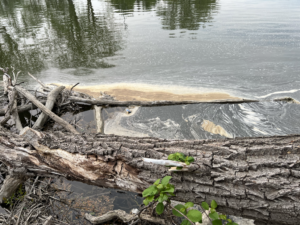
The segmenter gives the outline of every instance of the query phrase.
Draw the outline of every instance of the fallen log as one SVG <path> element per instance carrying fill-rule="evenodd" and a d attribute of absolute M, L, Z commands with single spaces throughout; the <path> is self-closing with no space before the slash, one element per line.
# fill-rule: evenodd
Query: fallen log
<path fill-rule="evenodd" d="M 244 103 L 259 102 L 259 100 L 245 99 L 233 99 L 223 100 L 203 101 L 118 101 L 114 100 L 98 99 L 88 99 L 72 96 L 71 95 L 68 99 L 72 102 L 81 103 L 100 106 L 106 105 L 113 106 L 129 106 L 133 105 L 138 106 L 158 106 L 175 105 L 190 104 L 211 103 L 216 103 L 227 104 L 225 103 L 237 104 Z"/>
<path fill-rule="evenodd" d="M 169 140 L 148 137 L 142 138 L 98 134 L 94 135 L 75 135 L 60 132 L 48 133 L 39 132 L 29 128 L 25 128 L 21 136 L 13 135 L 6 131 L 0 131 L 0 160 L 11 167 L 17 167 L 21 164 L 28 172 L 38 174 L 60 174 L 70 179 L 76 180 L 99 186 L 121 189 L 140 193 L 157 179 L 168 175 L 172 176 L 171 183 L 175 185 L 176 191 L 176 196 L 174 200 L 185 202 L 190 201 L 200 205 L 203 200 L 209 202 L 213 199 L 219 203 L 218 211 L 228 214 L 254 219 L 257 224 L 297 224 L 300 218 L 300 204 L 299 200 L 300 192 L 300 135 L 253 138 L 242 138 L 219 140 L 193 140 L 189 141 Z M 149 162 L 149 159 L 166 160 L 168 155 L 176 152 L 180 152 L 195 157 L 195 162 L 188 166 L 188 171 L 172 173 L 167 167 Z"/>

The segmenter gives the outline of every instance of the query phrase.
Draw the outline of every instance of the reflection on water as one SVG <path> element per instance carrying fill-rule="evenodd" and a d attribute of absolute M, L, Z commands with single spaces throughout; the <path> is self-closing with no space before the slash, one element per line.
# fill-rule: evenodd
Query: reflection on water
<path fill-rule="evenodd" d="M 77 225 L 86 224 L 92 224 L 83 218 L 85 213 L 89 213 L 94 216 L 100 216 L 110 211 L 119 209 L 123 210 L 128 213 L 135 208 L 139 209 L 142 202 L 142 198 L 135 193 L 102 188 L 75 181 L 69 181 L 62 178 L 57 180 L 52 185 L 60 190 L 65 190 L 58 193 L 57 197 L 67 204 L 65 204 L 58 201 L 54 201 L 53 208 L 58 214 L 68 218 L 71 224 Z"/>
<path fill-rule="evenodd" d="M 214 92 L 227 92 L 234 96 L 250 98 L 257 96 L 266 96 L 270 93 L 276 93 L 299 89 L 300 51 L 299 46 L 300 1 L 290 0 L 288 4 L 280 0 L 268 1 L 254 0 L 250 1 L 214 0 L 189 1 L 181 0 L 118 0 L 8 0 L 0 2 L 0 63 L 3 67 L 13 65 L 24 72 L 21 77 L 25 81 L 30 80 L 25 75 L 29 70 L 45 82 L 76 83 L 87 85 L 122 83 L 139 83 L 157 85 L 169 85 L 208 89 Z M 299 100 L 300 92 L 294 92 L 291 96 Z"/>
<path fill-rule="evenodd" d="M 0 6 L 0 40 L 1 46 L 0 51 L 0 60 L 2 65 L 8 66 L 13 65 L 18 69 L 29 71 L 34 73 L 50 67 L 57 67 L 61 69 L 82 67 L 91 68 L 108 68 L 114 66 L 102 59 L 113 55 L 122 48 L 122 36 L 115 24 L 114 18 L 110 4 L 103 4 L 104 10 L 101 14 L 96 15 L 91 0 L 84 1 L 52 0 L 38 1 L 14 0 L 12 1 L 1 1 Z"/>
<path fill-rule="evenodd" d="M 184 0 L 168 0 L 163 2 L 158 6 L 157 11 L 157 15 L 162 18 L 163 29 L 175 30 L 177 29 L 198 30 L 201 26 L 204 28 L 206 23 L 212 22 L 212 12 L 216 12 L 218 7 L 215 0 L 206 0 L 202 1 L 196 0 L 192 0 L 188 1 Z"/>

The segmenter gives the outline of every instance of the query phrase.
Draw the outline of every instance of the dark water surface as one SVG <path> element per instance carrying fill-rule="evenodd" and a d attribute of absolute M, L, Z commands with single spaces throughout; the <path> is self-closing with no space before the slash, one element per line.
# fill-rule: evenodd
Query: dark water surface
<path fill-rule="evenodd" d="M 138 1 L 130 0 L 0 0 L 0 58 L 1 66 L 13 65 L 24 72 L 22 79 L 31 82 L 26 74 L 28 70 L 46 82 L 77 83 L 85 84 L 136 83 L 167 85 L 176 85 L 196 88 L 201 90 L 226 91 L 236 96 L 259 97 L 275 92 L 289 92 L 291 96 L 299 99 L 300 67 L 300 0 L 254 0 L 250 1 L 216 0 L 144 0 Z"/>
<path fill-rule="evenodd" d="M 125 114 L 124 108 L 105 109 L 102 114 L 105 121 L 104 131 L 108 133 L 125 134 L 135 136 L 153 136 L 167 138 L 191 139 L 273 135 L 300 133 L 299 104 L 269 101 L 274 98 L 288 96 L 300 101 L 300 0 L 243 0 L 239 1 L 227 0 L 87 0 L 0 0 L 0 67 L 13 65 L 17 70 L 23 70 L 19 81 L 25 81 L 28 88 L 36 85 L 26 74 L 30 72 L 46 83 L 55 82 L 60 83 L 88 85 L 123 83 L 133 83 L 137 86 L 144 85 L 155 90 L 161 86 L 168 87 L 180 94 L 182 88 L 200 91 L 227 92 L 234 96 L 261 99 L 261 103 L 241 104 L 206 104 L 164 107 L 140 108 L 130 115 Z M 95 131 L 93 110 L 79 116 L 85 121 L 80 125 Z M 29 120 L 30 114 L 22 119 Z"/>

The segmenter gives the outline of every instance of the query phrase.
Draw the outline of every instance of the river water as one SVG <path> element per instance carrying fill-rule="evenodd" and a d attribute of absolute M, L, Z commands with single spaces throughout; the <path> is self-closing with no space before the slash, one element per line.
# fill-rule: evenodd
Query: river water
<path fill-rule="evenodd" d="M 13 66 L 18 70 L 22 70 L 18 81 L 24 81 L 27 87 L 34 89 L 36 85 L 26 72 L 30 72 L 46 83 L 57 83 L 73 85 L 80 81 L 79 86 L 99 96 L 101 90 L 122 98 L 149 100 L 178 99 L 195 99 L 212 94 L 218 98 L 238 97 L 242 98 L 259 99 L 260 103 L 240 104 L 206 104 L 160 107 L 150 107 L 132 108 L 132 113 L 127 115 L 124 108 L 104 108 L 103 118 L 105 119 L 104 132 L 125 135 L 185 139 L 218 138 L 248 136 L 281 135 L 300 133 L 300 106 L 297 101 L 300 101 L 300 0 L 239 0 L 48 0 L 0 0 L 0 67 Z M 83 121 L 93 122 L 93 112 L 87 112 L 81 115 Z M 293 97 L 294 102 L 274 102 L 272 98 Z"/>
<path fill-rule="evenodd" d="M 171 138 L 208 138 L 285 134 L 300 133 L 299 104 L 269 101 L 275 98 L 288 96 L 300 101 L 300 1 L 264 0 L 241 1 L 221 0 L 163 0 L 159 1 L 153 0 L 47 0 L 2 0 L 0 6 L 0 66 L 13 66 L 18 70 L 23 70 L 18 81 L 25 81 L 28 88 L 36 85 L 26 73 L 30 72 L 46 83 L 59 83 L 72 85 L 80 81 L 80 87 L 93 92 L 97 98 L 101 91 L 107 91 L 122 100 L 128 98 L 140 100 L 195 99 L 205 96 L 209 99 L 209 93 L 219 94 L 217 98 L 237 97 L 259 99 L 260 103 L 232 105 L 220 105 L 214 104 L 190 106 L 181 106 L 138 109 L 134 115 L 126 116 L 122 110 L 109 118 L 118 119 L 119 123 L 107 122 L 115 127 L 106 127 L 107 133 L 126 134 L 140 136 L 150 135 Z"/>

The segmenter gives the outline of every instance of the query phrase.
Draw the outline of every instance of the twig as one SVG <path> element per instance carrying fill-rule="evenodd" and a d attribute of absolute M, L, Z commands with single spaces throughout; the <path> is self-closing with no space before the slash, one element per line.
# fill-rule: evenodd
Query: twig
<path fill-rule="evenodd" d="M 150 207 L 155 203 L 153 202 L 151 202 L 148 206 L 144 206 L 138 213 L 139 214 L 137 214 L 139 219 L 141 220 L 141 217 L 140 216 L 142 212 L 146 209 Z"/>
<path fill-rule="evenodd" d="M 41 81 L 28 72 L 29 77 L 30 76 L 35 80 L 44 88 L 49 90 L 49 88 Z"/>
<path fill-rule="evenodd" d="M 184 217 L 193 225 L 195 225 L 195 223 L 194 223 L 185 215 L 181 212 L 175 208 L 170 204 L 169 204 L 171 208 L 178 212 L 179 213 Z"/>
<path fill-rule="evenodd" d="M 74 88 L 81 83 L 77 83 L 73 86 L 72 87 L 70 90 L 71 93 L 73 89 Z"/>

